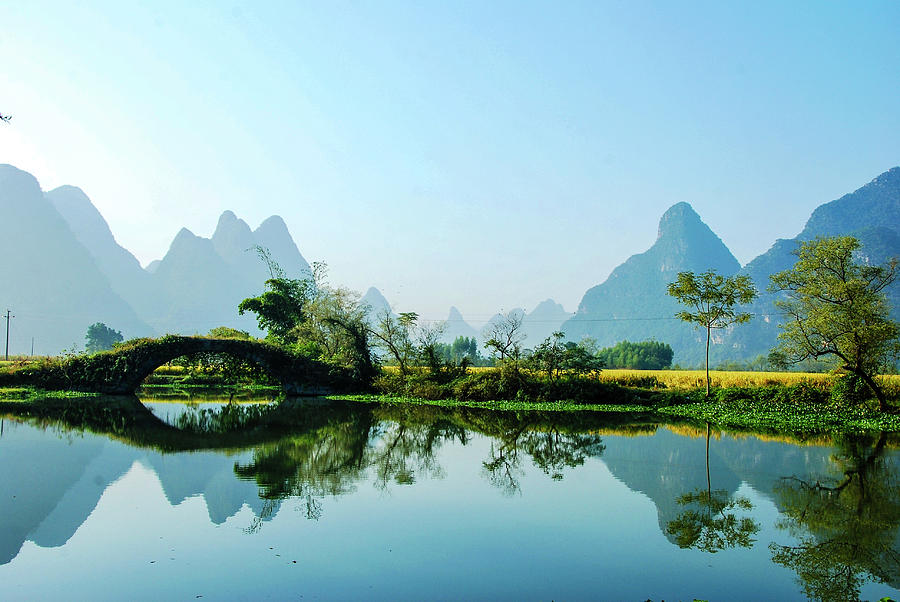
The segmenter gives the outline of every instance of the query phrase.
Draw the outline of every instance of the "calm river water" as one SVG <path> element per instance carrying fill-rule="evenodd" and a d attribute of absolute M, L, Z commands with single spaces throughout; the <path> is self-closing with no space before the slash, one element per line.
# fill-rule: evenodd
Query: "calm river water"
<path fill-rule="evenodd" d="M 799 441 L 786 437 L 725 434 L 694 427 L 637 424 L 596 414 L 511 413 L 317 402 L 286 409 L 266 428 L 249 428 L 226 434 L 183 433 L 167 425 L 131 427 L 115 416 L 96 419 L 90 432 L 56 421 L 35 422 L 3 417 L 0 449 L 0 600 L 317 599 L 706 600 L 900 599 L 900 459 L 894 438 L 877 435 Z M 150 402 L 154 414 L 173 424 L 181 413 L 198 411 L 179 404 Z"/>

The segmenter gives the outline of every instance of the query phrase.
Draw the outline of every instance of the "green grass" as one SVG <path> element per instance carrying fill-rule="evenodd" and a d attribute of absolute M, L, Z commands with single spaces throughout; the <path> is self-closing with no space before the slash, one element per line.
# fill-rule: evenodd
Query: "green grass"
<path fill-rule="evenodd" d="M 352 401 L 365 403 L 422 405 L 451 408 L 464 407 L 510 411 L 549 411 L 570 412 L 585 411 L 625 413 L 648 413 L 653 409 L 647 406 L 619 404 L 587 404 L 568 401 L 548 402 L 526 402 L 502 400 L 490 401 L 461 401 L 453 399 L 428 400 L 420 398 L 375 394 L 361 394 L 359 395 L 336 395 L 326 396 L 327 399 Z"/>
<path fill-rule="evenodd" d="M 655 412 L 664 416 L 686 419 L 699 422 L 708 422 L 718 427 L 783 432 L 804 432 L 840 433 L 876 431 L 900 432 L 900 415 L 883 413 L 875 409 L 862 406 L 847 407 L 797 402 L 736 400 L 725 402 L 710 400 L 655 408 Z"/>
<path fill-rule="evenodd" d="M 99 398 L 100 394 L 71 391 L 64 391 L 54 390 L 50 391 L 31 387 L 0 387 L 0 402 L 24 402 L 26 403 L 38 401 L 45 399 L 70 399 Z"/>
<path fill-rule="evenodd" d="M 870 406 L 843 406 L 808 400 L 786 400 L 787 395 L 777 396 L 773 399 L 757 399 L 759 389 L 746 389 L 746 398 L 741 398 L 739 388 L 727 389 L 722 401 L 714 397 L 706 400 L 700 390 L 656 396 L 657 403 L 651 405 L 574 403 L 570 401 L 549 402 L 490 401 L 480 402 L 449 399 L 437 400 L 385 395 L 337 395 L 328 398 L 368 403 L 426 405 L 450 408 L 464 407 L 510 411 L 598 412 L 629 414 L 640 414 L 644 419 L 653 418 L 665 422 L 709 423 L 719 428 L 784 433 L 845 433 L 875 431 L 900 432 L 900 414 L 886 414 Z"/>

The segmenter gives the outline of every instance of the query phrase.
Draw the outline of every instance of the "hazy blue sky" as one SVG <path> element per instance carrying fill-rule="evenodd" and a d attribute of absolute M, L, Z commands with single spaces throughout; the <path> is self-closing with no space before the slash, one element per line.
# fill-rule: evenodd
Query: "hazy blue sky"
<path fill-rule="evenodd" d="M 652 245 L 660 215 L 675 202 L 688 200 L 743 264 L 768 248 L 776 238 L 796 236 L 813 207 L 853 190 L 900 161 L 900 2 L 628 2 L 41 2 L 0 2 L 0 112 L 15 116 L 0 132 L 0 160 L 34 173 L 46 189 L 69 183 L 83 188 L 107 219 L 118 240 L 144 263 L 163 255 L 179 227 L 209 237 L 221 212 L 230 208 L 254 227 L 271 213 L 283 216 L 306 259 L 328 261 L 333 281 L 362 291 L 375 284 L 401 309 L 440 319 L 453 303 L 474 323 L 501 308 L 530 307 L 550 296 L 572 311 L 587 288 L 604 280 L 615 265 Z"/>

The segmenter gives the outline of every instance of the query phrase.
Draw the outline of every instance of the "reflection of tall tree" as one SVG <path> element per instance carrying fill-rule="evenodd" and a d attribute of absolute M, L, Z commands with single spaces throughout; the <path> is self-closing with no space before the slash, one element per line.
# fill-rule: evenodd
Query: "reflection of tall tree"
<path fill-rule="evenodd" d="M 519 477 L 523 474 L 520 464 L 517 446 L 501 441 L 491 442 L 489 458 L 483 462 L 483 469 L 490 483 L 499 489 L 506 495 L 511 496 L 521 492 Z"/>
<path fill-rule="evenodd" d="M 681 494 L 676 500 L 678 504 L 687 507 L 684 511 L 666 525 L 666 532 L 674 537 L 680 548 L 692 548 L 711 553 L 738 546 L 750 548 L 754 542 L 753 536 L 759 531 L 759 525 L 747 516 L 739 518 L 734 511 L 739 510 L 749 511 L 753 506 L 747 498 L 739 496 L 733 497 L 725 489 L 713 490 L 711 486 L 709 455 L 711 428 L 708 422 L 706 428 L 706 472 L 707 488 Z"/>
<path fill-rule="evenodd" d="M 351 415 L 340 422 L 336 421 L 312 432 L 300 436 L 286 438 L 271 444 L 261 445 L 254 450 L 253 461 L 245 465 L 235 464 L 235 472 L 239 478 L 255 480 L 259 487 L 261 497 L 268 500 L 296 497 L 305 501 L 307 517 L 316 519 L 321 513 L 320 498 L 326 495 L 336 496 L 352 491 L 354 483 L 360 478 L 366 466 L 365 458 L 372 421 L 371 413 L 362 412 Z"/>
<path fill-rule="evenodd" d="M 796 571 L 809 598 L 825 600 L 857 600 L 861 586 L 868 578 L 888 583 L 900 579 L 900 554 L 896 542 L 900 520 L 900 480 L 896 470 L 884 457 L 886 435 L 882 433 L 877 439 L 871 436 L 848 436 L 838 441 L 839 451 L 833 458 L 835 471 L 833 475 L 803 479 L 796 477 L 784 478 L 774 490 L 786 518 L 778 525 L 799 540 L 795 546 L 770 545 L 774 561 Z"/>
<path fill-rule="evenodd" d="M 380 425 L 379 444 L 368 451 L 367 463 L 374 467 L 376 475 L 376 485 L 385 489 L 392 480 L 399 484 L 413 484 L 418 473 L 441 479 L 443 471 L 437 461 L 435 453 L 445 441 L 456 440 L 465 445 L 468 441 L 468 434 L 465 429 L 446 421 L 441 420 L 431 423 L 384 423 Z"/>
<path fill-rule="evenodd" d="M 291 497 L 301 499 L 305 505 L 307 518 L 317 519 L 322 513 L 321 497 L 341 495 L 350 492 L 370 467 L 374 469 L 377 486 L 385 488 L 392 482 L 407 484 L 415 482 L 417 472 L 440 478 L 443 472 L 436 458 L 436 451 L 444 441 L 457 440 L 464 444 L 468 441 L 467 430 L 444 420 L 428 423 L 377 422 L 369 410 L 346 415 L 311 432 L 257 447 L 249 464 L 235 464 L 235 472 L 241 478 L 256 480 L 264 500 L 276 500 Z"/>
<path fill-rule="evenodd" d="M 582 465 L 587 457 L 599 457 L 605 448 L 600 436 L 592 434 L 564 432 L 554 424 L 530 422 L 516 415 L 497 415 L 486 433 L 497 439 L 491 445 L 489 458 L 483 462 L 484 471 L 489 481 L 509 496 L 520 492 L 519 478 L 522 474 L 519 451 L 531 457 L 534 465 L 555 480 L 562 480 L 564 468 L 572 468 Z"/>
<path fill-rule="evenodd" d="M 575 434 L 561 433 L 557 428 L 553 427 L 545 431 L 530 431 L 524 435 L 521 447 L 532 459 L 535 465 L 555 480 L 561 480 L 563 476 L 562 469 L 567 468 L 573 468 L 582 465 L 587 457 L 599 457 L 605 448 L 599 436 L 590 434 Z"/>

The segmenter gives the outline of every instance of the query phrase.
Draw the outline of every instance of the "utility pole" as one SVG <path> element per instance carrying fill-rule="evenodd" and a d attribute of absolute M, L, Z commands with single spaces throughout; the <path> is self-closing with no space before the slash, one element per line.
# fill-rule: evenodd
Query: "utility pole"
<path fill-rule="evenodd" d="M 5 356 L 5 360 L 8 361 L 9 336 L 9 325 L 10 319 L 16 317 L 13 315 L 11 315 L 11 311 L 8 309 L 5 317 L 6 321 L 6 339 Z"/>

